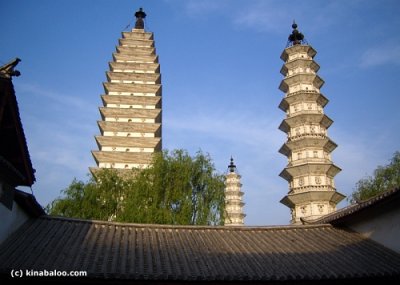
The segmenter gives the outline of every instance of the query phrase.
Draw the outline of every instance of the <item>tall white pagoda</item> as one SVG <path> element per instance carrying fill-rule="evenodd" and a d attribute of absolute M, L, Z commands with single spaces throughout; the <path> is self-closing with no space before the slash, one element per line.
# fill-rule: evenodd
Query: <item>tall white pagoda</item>
<path fill-rule="evenodd" d="M 241 177 L 236 170 L 236 166 L 233 161 L 233 157 L 228 167 L 228 171 L 226 175 L 225 186 L 225 215 L 224 226 L 244 226 L 244 219 L 246 215 L 243 212 L 243 208 L 244 204 L 242 200 L 243 193 L 241 189 L 242 184 L 239 182 Z"/>
<path fill-rule="evenodd" d="M 103 83 L 105 94 L 101 96 L 103 107 L 99 108 L 102 120 L 97 122 L 101 134 L 95 137 L 99 150 L 92 152 L 98 168 L 91 168 L 92 172 L 99 168 L 110 168 L 121 169 L 144 168 L 150 164 L 153 153 L 162 149 L 161 130 L 162 115 L 161 110 L 161 98 L 162 92 L 160 66 L 156 52 L 153 33 L 144 31 L 144 20 L 146 16 L 145 12 L 141 9 L 135 13 L 136 21 L 135 26 L 131 31 L 123 32 L 116 50 L 113 54 L 113 61 L 109 63 L 110 70 L 106 73 L 107 82 Z"/>
<path fill-rule="evenodd" d="M 333 122 L 329 117 L 324 114 L 324 108 L 329 100 L 319 92 L 324 82 L 317 74 L 320 66 L 313 60 L 317 52 L 304 40 L 304 35 L 297 30 L 295 22 L 292 26 L 294 32 L 289 36 L 287 45 L 280 58 L 285 62 L 280 71 L 284 78 L 278 88 L 286 94 L 278 107 L 286 113 L 286 117 L 278 128 L 287 134 L 287 140 L 278 151 L 288 157 L 288 164 L 279 175 L 289 182 L 289 192 L 280 202 L 291 209 L 291 223 L 301 223 L 300 218 L 309 219 L 318 218 L 336 210 L 336 206 L 345 196 L 336 191 L 334 177 L 341 169 L 333 164 L 330 153 L 338 146 L 328 136 L 327 130 Z"/>

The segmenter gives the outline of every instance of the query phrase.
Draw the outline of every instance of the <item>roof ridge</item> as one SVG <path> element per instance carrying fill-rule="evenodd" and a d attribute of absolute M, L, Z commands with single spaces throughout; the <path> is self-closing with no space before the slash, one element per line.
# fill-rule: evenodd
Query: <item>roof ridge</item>
<path fill-rule="evenodd" d="M 298 225 L 277 225 L 255 226 L 222 226 L 200 225 L 182 225 L 160 224 L 153 224 L 135 223 L 121 222 L 109 221 L 95 220 L 57 216 L 45 215 L 47 216 L 41 216 L 40 219 L 54 220 L 67 221 L 81 223 L 86 223 L 102 225 L 126 226 L 142 228 L 163 229 L 179 229 L 202 230 L 217 230 L 240 231 L 263 230 L 295 230 L 300 229 L 325 228 L 329 228 L 333 227 L 329 224 L 320 224 Z"/>

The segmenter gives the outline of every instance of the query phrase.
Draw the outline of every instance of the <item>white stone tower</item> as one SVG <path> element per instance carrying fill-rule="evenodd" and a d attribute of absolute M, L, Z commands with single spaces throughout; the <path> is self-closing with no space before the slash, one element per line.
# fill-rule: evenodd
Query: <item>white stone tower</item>
<path fill-rule="evenodd" d="M 135 27 L 129 32 L 123 32 L 115 53 L 113 53 L 113 61 L 109 63 L 110 70 L 106 74 L 108 79 L 104 84 L 105 94 L 101 96 L 103 107 L 99 107 L 102 120 L 98 122 L 101 135 L 95 137 L 99 150 L 92 152 L 98 168 L 108 168 L 122 169 L 143 168 L 148 166 L 151 162 L 152 153 L 162 149 L 161 140 L 161 83 L 160 66 L 155 48 L 153 33 L 144 31 L 144 19 L 146 15 L 141 8 L 135 13 L 136 19 Z M 90 168 L 93 173 L 97 168 Z"/>
<path fill-rule="evenodd" d="M 319 66 L 314 60 L 316 52 L 304 39 L 303 35 L 297 29 L 295 22 L 292 26 L 293 32 L 289 37 L 288 44 L 280 58 L 285 62 L 280 72 L 285 76 L 278 88 L 286 94 L 278 107 L 286 113 L 286 117 L 278 128 L 287 134 L 287 141 L 278 151 L 288 157 L 288 165 L 279 175 L 289 182 L 289 192 L 280 202 L 291 209 L 291 223 L 300 223 L 300 218 L 312 219 L 320 217 L 336 210 L 336 206 L 345 196 L 335 191 L 334 176 L 342 170 L 333 164 L 330 153 L 338 146 L 328 137 L 327 130 L 333 122 L 329 117 L 324 114 L 324 106 L 328 103 L 328 99 L 319 92 L 324 82 L 317 74 Z"/>
<path fill-rule="evenodd" d="M 240 180 L 241 176 L 237 173 L 236 166 L 233 161 L 233 157 L 228 167 L 228 171 L 226 175 L 225 188 L 225 217 L 224 226 L 244 226 L 244 219 L 246 215 L 243 212 L 243 208 L 244 204 L 242 201 L 243 192 L 241 190 L 241 185 Z"/>

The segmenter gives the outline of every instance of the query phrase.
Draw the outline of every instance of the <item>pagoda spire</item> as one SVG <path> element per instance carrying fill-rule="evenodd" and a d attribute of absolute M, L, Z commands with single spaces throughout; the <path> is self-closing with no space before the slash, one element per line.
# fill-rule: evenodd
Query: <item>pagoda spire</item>
<path fill-rule="evenodd" d="M 144 9 L 140 8 L 139 11 L 136 12 L 135 15 L 136 18 L 135 29 L 144 29 L 144 20 L 146 16 L 146 13 L 142 10 Z"/>
<path fill-rule="evenodd" d="M 232 156 L 231 155 L 230 163 L 228 167 L 230 173 L 231 172 L 235 172 L 236 168 L 236 165 L 234 164 Z"/>
<path fill-rule="evenodd" d="M 244 217 L 246 216 L 243 212 L 243 208 L 244 204 L 242 201 L 243 192 L 241 190 L 241 185 L 240 180 L 241 176 L 237 173 L 236 166 L 234 163 L 232 156 L 230 162 L 226 176 L 225 187 L 225 218 L 224 222 L 225 226 L 244 226 Z"/>
<path fill-rule="evenodd" d="M 287 47 L 294 45 L 304 44 L 308 44 L 306 40 L 305 39 L 303 34 L 297 30 L 298 25 L 296 23 L 294 19 L 292 26 L 293 31 L 292 32 L 289 36 L 288 39 Z"/>
<path fill-rule="evenodd" d="M 288 164 L 279 175 L 289 182 L 289 192 L 280 202 L 291 209 L 291 223 L 300 223 L 301 219 L 314 219 L 330 213 L 336 210 L 336 206 L 345 196 L 336 191 L 334 180 L 334 176 L 342 170 L 331 161 L 331 153 L 338 145 L 328 137 L 328 129 L 334 121 L 324 114 L 324 108 L 329 100 L 319 92 L 324 83 L 317 73 L 320 67 L 313 59 L 317 52 L 305 42 L 304 37 L 297 29 L 295 21 L 292 26 L 293 30 L 288 43 L 280 58 L 285 62 L 281 69 L 281 74 L 285 77 L 278 88 L 286 94 L 278 107 L 287 114 L 278 128 L 287 134 L 287 140 L 278 151 L 288 158 Z"/>

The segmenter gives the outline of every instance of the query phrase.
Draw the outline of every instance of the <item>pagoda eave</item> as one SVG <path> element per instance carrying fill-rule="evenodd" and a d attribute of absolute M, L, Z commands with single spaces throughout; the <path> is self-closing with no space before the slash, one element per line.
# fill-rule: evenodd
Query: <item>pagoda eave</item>
<path fill-rule="evenodd" d="M 111 71 L 117 72 L 124 72 L 145 73 L 159 73 L 160 71 L 160 64 L 158 63 L 134 63 L 128 62 L 130 63 L 122 62 L 109 62 L 109 66 Z"/>
<path fill-rule="evenodd" d="M 140 137 L 127 137 L 107 136 L 95 136 L 96 142 L 101 150 L 104 147 L 109 147 L 144 148 L 150 148 L 159 149 L 161 144 L 161 138 L 151 137 L 146 138 Z"/>
<path fill-rule="evenodd" d="M 296 165 L 289 165 L 278 175 L 290 182 L 294 177 L 307 175 L 313 173 L 311 174 L 319 175 L 324 174 L 328 176 L 333 177 L 342 170 L 335 165 L 330 162 L 322 163 L 317 161 L 317 159 L 304 159 Z"/>
<path fill-rule="evenodd" d="M 159 109 L 154 109 L 132 108 L 116 108 L 100 107 L 99 109 L 102 116 L 104 118 L 110 117 L 113 118 L 117 117 L 118 118 L 156 118 L 157 120 L 157 117 L 161 116 L 161 110 Z"/>
<path fill-rule="evenodd" d="M 303 90 L 293 93 L 291 93 L 290 96 L 287 96 L 282 99 L 279 105 L 279 107 L 282 111 L 286 112 L 291 104 L 294 104 L 304 102 L 315 102 L 322 107 L 325 107 L 329 100 L 323 95 L 322 94 L 312 90 Z"/>
<path fill-rule="evenodd" d="M 123 54 L 116 52 L 111 56 L 113 56 L 113 60 L 116 62 L 123 62 L 130 63 L 128 62 L 139 63 L 159 63 L 158 56 L 154 54 L 146 55 L 135 55 Z"/>
<path fill-rule="evenodd" d="M 104 134 L 104 132 L 131 132 L 150 133 L 154 133 L 156 137 L 160 136 L 161 134 L 161 123 L 144 123 L 122 122 L 99 121 L 98 121 L 97 123 L 101 133 Z"/>
<path fill-rule="evenodd" d="M 287 74 L 290 69 L 294 69 L 299 67 L 304 68 L 310 68 L 313 72 L 317 73 L 320 68 L 320 67 L 316 62 L 311 59 L 298 58 L 284 64 L 283 65 L 280 71 L 281 74 L 285 76 L 287 76 Z"/>
<path fill-rule="evenodd" d="M 330 139 L 331 138 L 325 137 L 321 138 L 320 136 L 314 135 L 316 136 L 310 135 L 297 140 L 293 140 L 289 141 L 282 145 L 282 146 L 279 150 L 280 153 L 286 156 L 290 156 L 292 152 L 297 151 L 295 150 L 300 149 L 308 147 L 314 147 L 321 148 L 328 153 L 331 153 L 337 146 L 337 144 Z"/>
<path fill-rule="evenodd" d="M 127 83 L 131 83 L 156 84 L 161 84 L 161 74 L 155 73 L 138 73 L 128 72 L 130 73 L 124 72 L 117 72 L 107 71 L 106 74 L 108 82 Z"/>
<path fill-rule="evenodd" d="M 127 46 L 117 46 L 116 49 L 117 52 L 126 54 L 135 55 L 141 55 L 139 54 L 147 55 L 151 55 L 156 54 L 156 50 L 155 47 L 145 47 Z"/>
<path fill-rule="evenodd" d="M 334 121 L 324 114 L 319 113 L 315 113 L 315 111 L 307 112 L 309 111 L 299 111 L 294 115 L 283 120 L 278 128 L 282 131 L 286 133 L 290 131 L 291 128 L 294 128 L 301 125 L 308 124 L 321 124 L 324 128 L 328 129 Z"/>
<path fill-rule="evenodd" d="M 151 84 L 129 83 L 118 83 L 104 82 L 103 84 L 106 94 L 113 92 L 116 93 L 123 93 L 121 92 L 128 93 L 147 93 L 158 94 L 161 92 L 161 88 L 162 88 L 160 84 Z"/>
<path fill-rule="evenodd" d="M 301 52 L 305 52 L 309 56 L 312 58 L 314 58 L 314 57 L 317 53 L 315 49 L 309 45 L 306 45 L 302 44 L 300 45 L 294 45 L 285 49 L 282 53 L 280 57 L 284 62 L 288 61 L 288 58 L 290 54 Z"/>
<path fill-rule="evenodd" d="M 119 44 L 120 46 L 124 46 L 145 47 L 154 47 L 154 41 L 152 40 L 142 39 L 126 38 L 122 38 L 120 39 L 119 40 Z"/>
<path fill-rule="evenodd" d="M 103 102 L 103 105 L 107 107 L 107 105 L 111 104 L 120 105 L 127 105 L 134 106 L 141 105 L 145 107 L 147 106 L 151 106 L 158 109 L 161 108 L 161 97 L 159 96 L 137 96 L 115 95 L 102 95 L 101 98 Z"/>
<path fill-rule="evenodd" d="M 92 151 L 92 154 L 97 163 L 97 164 L 102 163 L 116 163 L 114 162 L 126 163 L 147 164 L 151 163 L 153 154 L 151 153 L 146 153 L 124 152 L 116 152 L 96 151 Z"/>
<path fill-rule="evenodd" d="M 122 38 L 127 39 L 132 39 L 136 40 L 138 39 L 149 40 L 153 41 L 154 40 L 154 36 L 152 32 L 147 32 L 142 29 L 136 29 L 131 32 L 122 32 Z"/>
<path fill-rule="evenodd" d="M 304 73 L 297 73 L 290 76 L 288 76 L 282 80 L 280 85 L 279 88 L 280 90 L 286 93 L 288 92 L 290 86 L 297 84 L 303 83 L 307 83 L 312 84 L 315 88 L 319 89 L 323 86 L 324 82 L 317 74 L 309 73 Z"/>
<path fill-rule="evenodd" d="M 327 201 L 336 205 L 338 203 L 343 200 L 346 196 L 336 191 L 308 191 L 310 192 L 305 192 L 293 194 L 289 194 L 280 200 L 280 204 L 281 203 L 290 208 L 292 208 L 296 205 L 304 203 L 316 202 L 321 201 Z"/>

